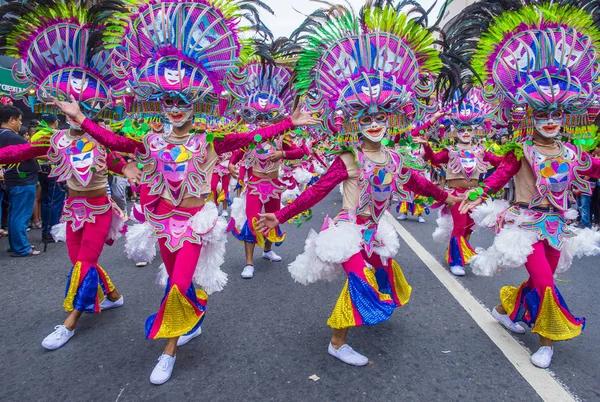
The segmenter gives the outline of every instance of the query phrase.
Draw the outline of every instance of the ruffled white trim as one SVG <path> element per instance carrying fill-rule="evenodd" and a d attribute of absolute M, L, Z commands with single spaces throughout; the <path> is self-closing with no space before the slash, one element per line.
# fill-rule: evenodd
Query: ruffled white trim
<path fill-rule="evenodd" d="M 215 226 L 217 222 L 219 216 L 218 212 L 218 208 L 214 202 L 207 202 L 201 210 L 192 217 L 191 224 L 192 230 L 196 233 L 202 236 L 206 234 L 212 230 Z"/>
<path fill-rule="evenodd" d="M 572 226 L 567 227 L 577 235 L 573 237 L 565 239 L 558 266 L 557 267 L 556 274 L 560 274 L 566 272 L 571 266 L 574 258 L 590 257 L 600 255 L 600 233 L 597 229 L 585 228 L 579 228 Z"/>
<path fill-rule="evenodd" d="M 57 242 L 66 242 L 66 222 L 61 222 L 51 227 L 50 233 L 52 237 Z"/>
<path fill-rule="evenodd" d="M 294 262 L 289 265 L 288 270 L 295 281 L 305 285 L 321 280 L 333 281 L 338 276 L 339 272 L 338 265 L 331 263 L 327 263 L 318 258 L 316 254 L 316 246 L 318 235 L 313 229 L 311 229 L 305 242 L 305 250 L 303 254 L 298 255 Z"/>
<path fill-rule="evenodd" d="M 326 171 L 326 169 L 322 167 L 322 165 L 318 162 L 316 160 L 312 162 L 316 173 L 319 175 L 321 175 L 325 173 Z"/>
<path fill-rule="evenodd" d="M 281 198 L 281 203 L 282 207 L 287 206 L 288 202 L 288 201 L 292 201 L 296 199 L 300 194 L 300 191 L 297 187 L 291 190 L 289 189 L 282 193 Z"/>
<path fill-rule="evenodd" d="M 473 210 L 470 216 L 474 221 L 477 226 L 487 228 L 496 226 L 498 216 L 510 207 L 510 202 L 503 200 L 487 200 L 486 202 L 480 205 Z"/>
<path fill-rule="evenodd" d="M 400 245 L 399 237 L 397 232 L 393 225 L 386 219 L 381 219 L 378 225 L 377 230 L 375 237 L 376 240 L 384 244 L 384 246 L 380 247 L 375 247 L 374 252 L 384 259 L 393 258 L 398 252 Z"/>
<path fill-rule="evenodd" d="M 156 246 L 157 240 L 154 234 L 154 228 L 150 223 L 146 222 L 145 223 L 129 226 L 126 235 L 125 251 L 128 258 L 136 262 L 152 262 L 156 256 Z"/>
<path fill-rule="evenodd" d="M 293 170 L 293 176 L 297 183 L 302 184 L 308 184 L 312 178 L 314 176 L 309 171 L 303 168 L 297 168 Z"/>
<path fill-rule="evenodd" d="M 571 220 L 575 220 L 578 218 L 579 214 L 577 210 L 575 209 L 568 209 L 564 214 L 565 219 Z"/>
<path fill-rule="evenodd" d="M 432 236 L 435 242 L 443 244 L 447 244 L 449 242 L 453 228 L 453 220 L 451 214 L 442 212 L 441 208 L 438 212 L 438 217 L 436 220 L 437 226 Z"/>
<path fill-rule="evenodd" d="M 316 245 L 315 252 L 318 258 L 325 262 L 329 263 L 340 264 L 346 261 L 353 255 L 358 253 L 362 248 L 362 243 L 363 239 L 361 231 L 362 227 L 353 223 L 343 222 L 336 223 L 330 219 L 328 228 L 320 232 L 316 240 Z"/>
<path fill-rule="evenodd" d="M 241 231 L 247 218 L 246 215 L 246 198 L 245 194 L 243 194 L 234 200 L 231 206 L 231 217 L 234 221 L 236 230 Z"/>
<path fill-rule="evenodd" d="M 121 211 L 117 212 L 116 213 L 113 208 L 111 224 L 107 238 L 111 240 L 115 241 L 119 239 L 123 236 L 123 229 L 125 225 L 125 219 L 124 219 Z"/>

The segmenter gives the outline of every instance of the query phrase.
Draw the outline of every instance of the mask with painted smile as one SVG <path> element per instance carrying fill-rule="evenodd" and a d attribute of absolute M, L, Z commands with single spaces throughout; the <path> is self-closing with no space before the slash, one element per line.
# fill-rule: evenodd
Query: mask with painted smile
<path fill-rule="evenodd" d="M 557 137 L 560 133 L 563 123 L 563 112 L 559 110 L 551 113 L 545 112 L 534 112 L 533 118 L 534 126 L 538 133 L 544 137 L 552 139 Z"/>
<path fill-rule="evenodd" d="M 365 115 L 359 119 L 359 125 L 360 131 L 364 137 L 371 141 L 378 143 L 382 141 L 385 136 L 386 135 L 389 123 L 387 114 L 383 112 L 380 112 L 374 115 Z"/>
<path fill-rule="evenodd" d="M 89 83 L 89 79 L 86 78 L 85 80 L 81 78 L 70 77 L 69 82 L 70 80 L 70 85 L 74 92 L 78 94 L 82 93 L 83 92 L 87 89 Z"/>
<path fill-rule="evenodd" d="M 460 143 L 467 144 L 471 143 L 471 142 L 473 138 L 473 129 L 472 127 L 468 127 L 466 128 L 460 128 L 456 130 L 456 137 Z"/>
<path fill-rule="evenodd" d="M 175 127 L 180 127 L 184 125 L 188 121 L 189 121 L 193 114 L 193 105 L 190 104 L 181 99 L 177 98 L 165 98 L 162 103 L 161 110 L 165 118 Z"/>

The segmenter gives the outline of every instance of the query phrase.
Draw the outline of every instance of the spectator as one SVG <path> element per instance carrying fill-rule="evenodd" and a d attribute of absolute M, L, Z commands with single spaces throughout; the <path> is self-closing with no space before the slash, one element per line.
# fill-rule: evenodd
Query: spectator
<path fill-rule="evenodd" d="M 3 215 L 3 211 L 4 205 L 3 204 L 5 191 L 4 178 L 4 168 L 0 168 L 0 237 L 9 235 L 7 231 L 3 229 L 3 221 L 2 219 Z"/>
<path fill-rule="evenodd" d="M 31 159 L 11 167 L 5 171 L 5 180 L 6 188 L 9 199 L 8 222 L 10 247 L 15 257 L 20 257 L 39 254 L 39 250 L 34 250 L 28 241 L 26 233 L 29 221 L 32 216 L 38 179 L 39 166 L 35 159 Z M 22 112 L 14 106 L 1 106 L 0 111 L 0 148 L 11 145 L 25 144 L 28 142 L 17 134 L 21 129 L 22 121 Z"/>
<path fill-rule="evenodd" d="M 596 185 L 593 191 L 592 196 L 590 202 L 590 212 L 592 223 L 594 227 L 600 227 L 600 186 L 598 181 L 596 181 Z M 600 158 L 600 145 L 595 148 L 592 154 L 592 156 L 596 158 Z"/>
<path fill-rule="evenodd" d="M 47 161 L 41 164 L 41 170 L 39 176 L 40 183 L 42 191 L 42 213 L 41 217 L 42 221 L 42 240 L 46 243 L 51 243 L 55 241 L 50 234 L 50 229 L 55 225 L 59 223 L 61 217 L 65 199 L 66 191 L 63 184 L 56 181 L 56 178 L 48 177 L 52 166 Z M 42 121 L 50 128 L 56 130 L 60 127 L 58 117 L 54 114 L 42 114 Z"/>

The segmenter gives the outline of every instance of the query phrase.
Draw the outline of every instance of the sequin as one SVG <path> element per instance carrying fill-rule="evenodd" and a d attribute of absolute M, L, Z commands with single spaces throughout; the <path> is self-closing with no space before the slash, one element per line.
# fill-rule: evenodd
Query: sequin
<path fill-rule="evenodd" d="M 557 296 L 551 287 L 546 287 L 541 305 L 532 332 L 537 333 L 546 338 L 556 341 L 572 339 L 580 335 L 585 324 L 585 318 L 577 318 L 572 315 L 566 306 L 560 307 Z"/>

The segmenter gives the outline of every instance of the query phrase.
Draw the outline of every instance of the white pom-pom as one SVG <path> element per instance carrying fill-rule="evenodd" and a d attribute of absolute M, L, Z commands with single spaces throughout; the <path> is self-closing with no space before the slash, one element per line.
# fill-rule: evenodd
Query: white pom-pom
<path fill-rule="evenodd" d="M 312 228 L 305 242 L 305 253 L 298 255 L 294 262 L 289 265 L 288 270 L 294 280 L 304 285 L 310 284 L 320 280 L 325 280 L 330 281 L 336 278 L 340 270 L 337 264 L 327 263 L 318 258 L 316 254 L 316 244 L 318 235 Z"/>
<path fill-rule="evenodd" d="M 246 214 L 246 197 L 244 193 L 242 196 L 235 199 L 232 204 L 231 209 L 231 217 L 235 223 L 235 227 L 239 232 L 242 229 L 247 219 Z"/>
<path fill-rule="evenodd" d="M 300 194 L 300 192 L 298 188 L 294 188 L 293 190 L 286 190 L 281 196 L 281 205 L 285 207 L 288 203 L 288 201 L 292 201 L 296 199 Z"/>
<path fill-rule="evenodd" d="M 568 209 L 564 214 L 565 219 L 570 220 L 575 220 L 578 218 L 579 214 L 577 210 L 573 209 Z"/>
<path fill-rule="evenodd" d="M 325 262 L 341 264 L 346 261 L 352 256 L 360 251 L 362 247 L 362 243 L 363 239 L 361 230 L 361 226 L 350 223 L 343 222 L 341 223 L 331 223 L 329 228 L 319 233 L 316 242 L 316 247 L 315 252 L 318 258 Z"/>
<path fill-rule="evenodd" d="M 211 231 L 214 227 L 219 217 L 218 212 L 216 205 L 212 202 L 209 202 L 204 205 L 204 207 L 192 217 L 191 226 L 193 231 L 199 235 L 203 235 Z"/>
<path fill-rule="evenodd" d="M 383 247 L 374 247 L 374 252 L 383 258 L 391 258 L 395 256 L 399 250 L 400 244 L 398 233 L 391 223 L 387 219 L 383 219 L 378 223 L 377 231 L 375 237 L 376 240 L 383 244 Z"/>
<path fill-rule="evenodd" d="M 296 181 L 300 184 L 308 184 L 312 178 L 314 176 L 309 171 L 303 168 L 295 168 L 293 172 L 293 176 Z"/>
<path fill-rule="evenodd" d="M 322 166 L 319 162 L 315 161 L 314 160 L 313 164 L 315 171 L 318 175 L 321 175 L 325 173 L 326 169 L 322 167 Z"/>
<path fill-rule="evenodd" d="M 600 233 L 597 229 L 585 228 L 578 228 L 570 226 L 568 227 L 575 233 L 574 237 L 565 239 L 565 248 L 576 258 L 595 256 L 600 254 Z"/>
<path fill-rule="evenodd" d="M 201 237 L 202 243 L 202 248 L 193 279 L 194 283 L 204 289 L 209 295 L 215 292 L 221 291 L 227 283 L 228 277 L 226 273 L 221 270 L 225 255 L 227 239 L 226 231 L 227 227 L 227 221 L 221 217 L 216 222 L 212 230 Z"/>
<path fill-rule="evenodd" d="M 112 212 L 112 216 L 111 225 L 109 230 L 108 239 L 115 241 L 123 236 L 123 229 L 125 225 L 125 221 L 122 215 L 117 213 Z"/>
<path fill-rule="evenodd" d="M 497 272 L 498 268 L 498 264 L 500 260 L 500 254 L 493 246 L 487 249 L 479 247 L 476 248 L 476 254 L 470 259 L 469 263 L 471 267 L 474 274 L 480 276 L 486 276 L 491 277 Z"/>
<path fill-rule="evenodd" d="M 437 227 L 433 234 L 433 238 L 435 242 L 443 244 L 447 244 L 449 242 L 453 228 L 453 220 L 451 214 L 448 213 L 444 214 L 440 209 L 438 212 L 438 218 L 436 219 Z"/>
<path fill-rule="evenodd" d="M 156 277 L 156 284 L 163 288 L 166 288 L 169 279 L 165 264 L 164 263 L 160 265 L 159 270 Z"/>
<path fill-rule="evenodd" d="M 65 242 L 66 240 L 66 222 L 62 222 L 53 226 L 52 225 L 51 232 L 50 230 L 51 235 L 56 242 Z"/>
<path fill-rule="evenodd" d="M 157 240 L 154 234 L 154 228 L 149 222 L 144 222 L 146 223 L 129 226 L 125 238 L 126 236 L 125 250 L 128 258 L 136 262 L 152 262 L 156 256 L 156 246 Z"/>
<path fill-rule="evenodd" d="M 475 222 L 477 226 L 482 227 L 493 227 L 496 225 L 497 219 L 499 215 L 510 207 L 510 202 L 503 200 L 487 200 L 486 202 L 480 205 L 473 210 L 470 216 Z"/>

